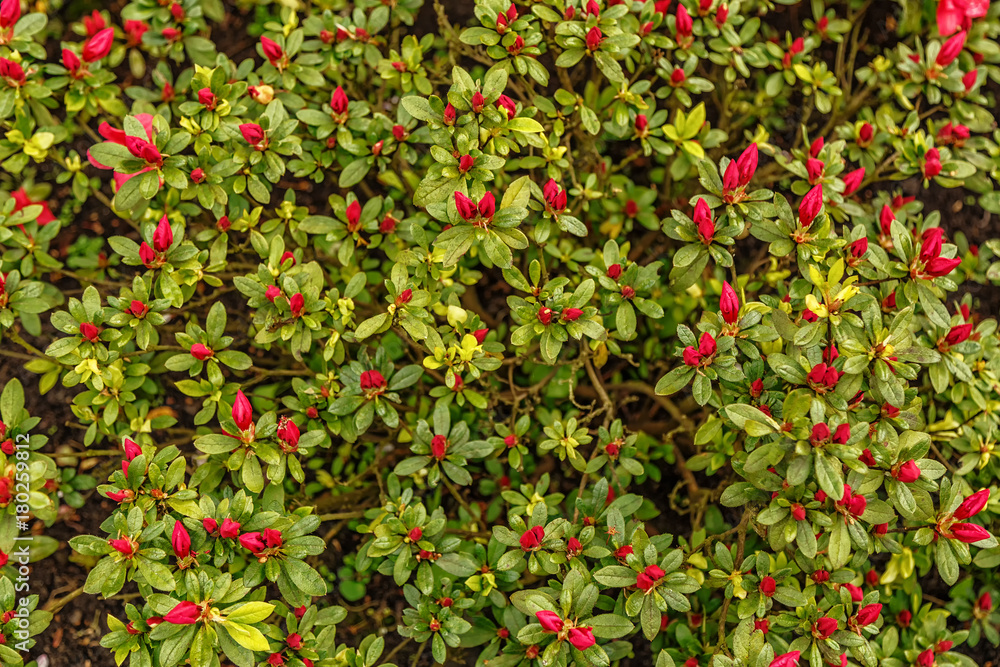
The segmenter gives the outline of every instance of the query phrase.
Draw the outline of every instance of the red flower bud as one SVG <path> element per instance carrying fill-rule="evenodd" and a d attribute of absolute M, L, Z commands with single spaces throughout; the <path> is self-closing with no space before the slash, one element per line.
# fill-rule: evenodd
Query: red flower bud
<path fill-rule="evenodd" d="M 924 272 L 931 277 L 941 277 L 949 274 L 961 264 L 961 258 L 956 258 L 948 259 L 940 257 L 936 257 L 925 263 Z"/>
<path fill-rule="evenodd" d="M 875 603 L 866 606 L 859 610 L 856 616 L 857 624 L 862 627 L 872 624 L 879 618 L 883 604 Z"/>
<path fill-rule="evenodd" d="M 21 15 L 21 0 L 3 0 L 0 3 L 0 30 L 11 28 L 17 23 Z"/>
<path fill-rule="evenodd" d="M 808 178 L 810 184 L 814 184 L 818 182 L 822 179 L 825 166 L 823 162 L 814 158 L 809 158 L 806 163 Z"/>
<path fill-rule="evenodd" d="M 81 66 L 81 62 L 78 56 L 71 50 L 67 48 L 63 48 L 61 53 L 62 57 L 61 59 L 63 66 L 73 74 L 77 74 Z M 19 0 L 15 0 L 15 2 L 19 2 Z"/>
<path fill-rule="evenodd" d="M 761 581 L 759 588 L 760 592 L 766 597 L 770 598 L 776 593 L 776 583 L 773 577 L 769 576 L 765 576 Z"/>
<path fill-rule="evenodd" d="M 203 361 L 213 356 L 213 350 L 200 343 L 194 343 L 190 350 L 191 355 L 197 359 Z"/>
<path fill-rule="evenodd" d="M 577 320 L 583 313 L 582 309 L 574 308 L 568 308 L 563 310 L 561 314 L 561 319 L 564 321 L 571 322 Z"/>
<path fill-rule="evenodd" d="M 173 624 L 182 625 L 188 625 L 195 624 L 201 617 L 203 610 L 201 606 L 193 602 L 187 601 L 182 601 L 163 617 L 163 621 Z"/>
<path fill-rule="evenodd" d="M 218 525 L 217 521 L 211 518 L 206 518 L 202 520 L 202 524 L 205 531 L 210 534 L 214 534 L 218 529 Z"/>
<path fill-rule="evenodd" d="M 946 41 L 942 46 L 938 54 L 935 62 L 940 67 L 946 67 L 956 59 L 964 47 L 967 33 L 965 31 L 961 31 Z"/>
<path fill-rule="evenodd" d="M 710 208 L 703 198 L 699 198 L 696 203 L 693 215 L 693 220 L 697 227 L 699 236 L 704 244 L 710 244 L 714 237 L 715 231 L 715 227 Z"/>
<path fill-rule="evenodd" d="M 541 543 L 545 536 L 544 528 L 540 526 L 528 529 L 520 538 L 520 545 L 523 551 L 530 551 L 540 548 Z"/>
<path fill-rule="evenodd" d="M 289 299 L 289 306 L 292 317 L 297 318 L 303 314 L 304 306 L 304 297 L 301 293 L 297 293 L 290 296 Z"/>
<path fill-rule="evenodd" d="M 675 29 L 678 41 L 682 41 L 692 36 L 693 26 L 693 21 L 685 6 L 679 2 L 676 13 Z"/>
<path fill-rule="evenodd" d="M 583 651 L 596 643 L 596 640 L 590 627 L 576 627 L 569 630 L 568 636 L 568 640 L 571 645 L 579 651 Z"/>
<path fill-rule="evenodd" d="M 466 173 L 474 167 L 475 163 L 475 158 L 467 154 L 463 155 L 459 158 L 459 163 L 458 168 L 460 173 Z"/>
<path fill-rule="evenodd" d="M 556 612 L 546 610 L 536 611 L 536 617 L 544 632 L 551 633 L 558 633 L 563 629 L 564 622 Z"/>
<path fill-rule="evenodd" d="M 740 305 L 738 296 L 734 290 L 727 281 L 724 281 L 720 300 L 720 311 L 724 321 L 730 324 L 735 324 L 738 319 Z"/>
<path fill-rule="evenodd" d="M 283 59 L 285 55 L 282 47 L 273 40 L 267 37 L 261 36 L 260 41 L 263 54 L 269 61 L 272 66 L 278 66 L 279 62 Z"/>
<path fill-rule="evenodd" d="M 970 544 L 989 539 L 991 536 L 989 532 L 979 525 L 968 523 L 958 523 L 951 526 L 951 537 L 965 543 Z"/>
<path fill-rule="evenodd" d="M 537 317 L 539 321 L 545 326 L 547 326 L 551 323 L 553 311 L 549 308 L 543 306 L 538 310 Z"/>
<path fill-rule="evenodd" d="M 825 144 L 825 139 L 821 136 L 816 139 L 811 143 L 809 153 L 812 158 L 817 158 L 819 154 L 822 150 Z"/>
<path fill-rule="evenodd" d="M 82 52 L 82 60 L 88 63 L 94 63 L 106 57 L 112 48 L 114 36 L 114 32 L 113 28 L 105 28 L 97 33 L 85 42 Z"/>
<path fill-rule="evenodd" d="M 142 302 L 137 300 L 132 300 L 129 307 L 129 311 L 134 317 L 139 318 L 143 318 L 148 312 L 148 306 Z"/>
<path fill-rule="evenodd" d="M 978 72 L 975 68 L 965 74 L 962 78 L 962 81 L 965 88 L 965 93 L 967 94 L 972 91 L 976 84 L 978 79 Z"/>
<path fill-rule="evenodd" d="M 439 461 L 443 460 L 446 455 L 449 442 L 446 437 L 442 435 L 436 435 L 432 438 L 431 447 L 431 455 Z"/>
<path fill-rule="evenodd" d="M 253 123 L 245 123 L 238 126 L 245 141 L 256 150 L 263 150 L 265 140 L 266 136 L 261 126 Z"/>
<path fill-rule="evenodd" d="M 191 541 L 190 536 L 181 521 L 176 521 L 173 529 L 171 542 L 172 548 L 177 558 L 187 558 L 190 554 Z"/>
<path fill-rule="evenodd" d="M 800 224 L 803 228 L 809 227 L 821 210 L 823 205 L 823 186 L 820 184 L 814 187 L 804 196 L 799 205 L 798 211 Z"/>
<path fill-rule="evenodd" d="M 239 535 L 241 524 L 229 518 L 224 519 L 219 532 L 222 538 L 230 539 L 235 538 Z"/>
<path fill-rule="evenodd" d="M 253 415 L 251 406 L 249 401 L 242 391 L 238 389 L 231 411 L 232 418 L 239 430 L 244 431 L 248 430 L 252 424 Z"/>
<path fill-rule="evenodd" d="M 965 323 L 965 324 L 953 326 L 945 337 L 944 340 L 945 344 L 949 346 L 956 345 L 968 339 L 972 333 L 973 327 L 973 323 Z"/>
<path fill-rule="evenodd" d="M 962 520 L 967 519 L 975 515 L 985 508 L 990 498 L 990 490 L 984 488 L 965 499 L 953 513 L 954 518 Z"/>
<path fill-rule="evenodd" d="M 79 330 L 80 334 L 83 338 L 92 343 L 97 341 L 100 333 L 100 328 L 89 322 L 80 323 Z M 2 430 L 0 430 L 0 438 L 3 435 Z"/>
<path fill-rule="evenodd" d="M 814 635 L 819 639 L 827 639 L 838 629 L 838 624 L 835 619 L 828 617 L 822 617 L 815 622 L 813 629 Z"/>
<path fill-rule="evenodd" d="M 586 45 L 588 50 L 595 51 L 599 48 L 604 38 L 603 34 L 600 28 L 594 25 L 588 32 L 586 36 Z"/>
<path fill-rule="evenodd" d="M 126 538 L 112 539 L 108 540 L 108 544 L 115 550 L 124 555 L 130 557 L 136 553 L 136 545 L 130 538 L 124 537 Z"/>
<path fill-rule="evenodd" d="M 449 126 L 454 125 L 456 121 L 457 113 L 455 107 L 449 102 L 446 106 L 443 113 L 443 118 L 444 124 Z"/>

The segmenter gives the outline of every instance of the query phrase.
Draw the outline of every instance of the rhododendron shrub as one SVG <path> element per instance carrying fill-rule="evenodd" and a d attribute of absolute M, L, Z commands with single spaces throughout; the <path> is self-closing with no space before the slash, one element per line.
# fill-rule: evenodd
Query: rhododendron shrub
<path fill-rule="evenodd" d="M 0 2 L 0 664 L 20 666 L 73 637 L 57 616 L 66 604 L 100 603 L 106 665 L 368 667 L 377 665 L 825 667 L 986 664 L 1000 646 L 997 435 L 1000 376 L 997 323 L 1000 242 L 989 240 L 1000 205 L 995 111 L 1000 74 L 1000 9 L 980 0 L 910 3 L 623 0 L 270 2 L 133 0 L 77 17 L 75 4 Z M 41 579 L 41 564 L 62 546 L 51 529 L 70 534 L 76 591 Z M 20 590 L 22 543 L 39 574 Z"/>

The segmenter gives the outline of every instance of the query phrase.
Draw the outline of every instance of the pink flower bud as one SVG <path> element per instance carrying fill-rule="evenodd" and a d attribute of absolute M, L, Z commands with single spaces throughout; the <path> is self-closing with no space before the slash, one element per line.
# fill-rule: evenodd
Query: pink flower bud
<path fill-rule="evenodd" d="M 956 59 L 963 49 L 965 44 L 967 33 L 962 31 L 947 40 L 942 46 L 938 54 L 935 62 L 940 67 L 946 67 Z"/>
<path fill-rule="evenodd" d="M 277 297 L 281 295 L 281 289 L 274 285 L 269 285 L 265 292 L 265 296 L 269 301 L 273 303 Z"/>
<path fill-rule="evenodd" d="M 693 215 L 693 220 L 697 227 L 699 236 L 704 244 L 710 244 L 714 238 L 715 232 L 715 226 L 710 209 L 707 203 L 703 198 L 699 198 L 696 203 Z"/>
<path fill-rule="evenodd" d="M 809 155 L 813 158 L 817 158 L 819 154 L 822 150 L 825 144 L 825 139 L 821 136 L 814 140 L 810 146 Z"/>
<path fill-rule="evenodd" d="M 692 36 L 693 26 L 693 21 L 684 4 L 678 3 L 675 26 L 676 30 L 676 36 L 680 42 L 687 38 Z"/>
<path fill-rule="evenodd" d="M 79 330 L 80 334 L 83 338 L 92 343 L 97 341 L 100 333 L 100 328 L 89 322 L 80 323 Z M 2 429 L 0 429 L 0 437 L 2 437 Z"/>
<path fill-rule="evenodd" d="M 819 639 L 827 639 L 838 629 L 838 624 L 835 619 L 828 617 L 821 617 L 814 625 L 814 634 Z"/>
<path fill-rule="evenodd" d="M 252 123 L 245 123 L 238 126 L 245 141 L 257 150 L 262 150 L 261 145 L 265 140 L 266 136 L 260 125 Z"/>
<path fill-rule="evenodd" d="M 561 319 L 565 321 L 570 322 L 577 320 L 583 313 L 582 309 L 574 308 L 568 308 L 563 310 L 561 314 Z"/>
<path fill-rule="evenodd" d="M 360 380 L 360 388 L 365 391 L 380 391 L 386 388 L 387 382 L 380 372 L 376 370 L 369 370 L 361 373 Z"/>
<path fill-rule="evenodd" d="M 793 651 L 778 656 L 771 661 L 768 667 L 797 667 L 799 664 L 800 651 Z"/>
<path fill-rule="evenodd" d="M 206 87 L 199 90 L 198 93 L 198 102 L 210 110 L 214 109 L 216 105 L 216 95 L 210 90 L 212 89 Z"/>
<path fill-rule="evenodd" d="M 129 311 L 135 318 L 143 318 L 148 312 L 148 306 L 139 300 L 132 300 L 129 306 Z"/>
<path fill-rule="evenodd" d="M 446 106 L 443 113 L 443 118 L 444 124 L 449 126 L 454 125 L 456 121 L 457 113 L 455 107 L 449 102 Z"/>
<path fill-rule="evenodd" d="M 843 194 L 847 196 L 854 193 L 860 186 L 863 181 L 865 174 L 865 168 L 861 167 L 844 175 L 843 180 L 845 186 Z"/>
<path fill-rule="evenodd" d="M 822 179 L 825 166 L 823 162 L 814 158 L 809 158 L 806 164 L 809 182 L 813 185 Z"/>
<path fill-rule="evenodd" d="M 985 508 L 990 498 L 990 490 L 984 488 L 965 499 L 953 513 L 954 518 L 961 520 L 967 519 L 975 515 Z"/>
<path fill-rule="evenodd" d="M 81 66 L 81 62 L 79 58 L 75 53 L 75 52 L 67 48 L 62 49 L 61 58 L 63 66 L 71 73 L 77 74 Z M 19 0 L 15 0 L 16 4 Z"/>
<path fill-rule="evenodd" d="M 182 601 L 163 617 L 163 621 L 173 624 L 182 625 L 191 625 L 196 623 L 201 617 L 203 610 L 201 606 L 195 603 L 188 601 Z"/>
<path fill-rule="evenodd" d="M 448 445 L 448 441 L 446 437 L 442 435 L 436 435 L 432 438 L 431 445 L 431 453 L 432 457 L 440 461 L 446 457 Z"/>
<path fill-rule="evenodd" d="M 0 3 L 0 30 L 11 28 L 17 23 L 21 15 L 21 0 L 3 0 Z"/>
<path fill-rule="evenodd" d="M 232 407 L 231 414 L 233 420 L 239 430 L 244 431 L 248 430 L 252 424 L 253 415 L 251 405 L 249 401 L 242 391 L 238 390 Z"/>
<path fill-rule="evenodd" d="M 868 252 L 868 241 L 867 237 L 863 237 L 851 243 L 849 247 L 849 251 L 852 257 L 856 259 L 860 259 Z"/>
<path fill-rule="evenodd" d="M 172 548 L 177 558 L 187 558 L 190 554 L 191 541 L 190 536 L 181 521 L 176 521 L 173 529 L 171 542 Z"/>
<path fill-rule="evenodd" d="M 304 308 L 304 297 L 301 293 L 297 293 L 290 296 L 289 299 L 289 306 L 292 317 L 297 318 L 303 314 Z"/>
<path fill-rule="evenodd" d="M 970 93 L 976 85 L 978 78 L 978 71 L 974 69 L 965 74 L 962 78 L 963 85 L 964 85 L 966 94 Z"/>
<path fill-rule="evenodd" d="M 556 612 L 545 610 L 536 612 L 536 617 L 542 627 L 544 632 L 551 633 L 558 633 L 563 629 L 564 622 Z"/>
<path fill-rule="evenodd" d="M 220 537 L 228 539 L 236 538 L 239 534 L 241 524 L 229 518 L 224 519 L 220 529 Z"/>
<path fill-rule="evenodd" d="M 173 242 L 173 233 L 165 214 L 161 219 L 153 234 L 153 246 L 156 251 L 160 253 L 165 252 Z"/>
<path fill-rule="evenodd" d="M 738 319 L 740 305 L 738 296 L 734 290 L 727 281 L 724 281 L 720 301 L 720 311 L 724 321 L 730 324 L 735 324 Z"/>
<path fill-rule="evenodd" d="M 108 544 L 114 549 L 125 556 L 131 556 L 135 554 L 136 550 L 136 546 L 131 539 L 126 537 L 127 538 L 112 539 L 108 540 Z"/>
<path fill-rule="evenodd" d="M 961 542 L 970 544 L 989 539 L 991 536 L 989 532 L 979 525 L 968 523 L 958 523 L 951 526 L 951 536 Z"/>
<path fill-rule="evenodd" d="M 191 348 L 190 352 L 197 360 L 203 361 L 213 356 L 214 354 L 213 350 L 200 343 L 195 343 Z"/>
<path fill-rule="evenodd" d="M 747 147 L 737 160 L 737 165 L 739 173 L 739 187 L 746 187 L 751 180 L 756 170 L 758 163 L 758 148 L 756 142 Z"/>
<path fill-rule="evenodd" d="M 206 518 L 202 520 L 202 524 L 205 531 L 210 534 L 214 534 L 218 529 L 218 525 L 217 521 L 211 518 Z"/>
<path fill-rule="evenodd" d="M 820 184 L 812 188 L 803 198 L 799 206 L 798 211 L 800 223 L 803 228 L 809 227 L 815 219 L 821 210 L 823 205 L 823 186 Z"/>
<path fill-rule="evenodd" d="M 522 550 L 529 551 L 538 549 L 541 545 L 541 543 L 545 536 L 544 528 L 540 526 L 536 526 L 536 527 L 529 529 L 521 536 L 519 541 Z"/>
<path fill-rule="evenodd" d="M 603 34 L 600 28 L 594 25 L 588 32 L 586 36 L 586 45 L 588 50 L 593 51 L 598 50 L 604 38 Z"/>
<path fill-rule="evenodd" d="M 925 263 L 924 272 L 932 277 L 941 277 L 949 274 L 961 264 L 961 258 L 956 258 L 948 259 L 940 257 L 936 257 Z"/>
<path fill-rule="evenodd" d="M 505 95 L 501 95 L 495 103 L 495 106 L 499 109 L 503 110 L 506 116 L 507 120 L 509 120 L 515 117 L 517 113 L 516 104 L 513 99 Z"/>
<path fill-rule="evenodd" d="M 261 48 L 264 55 L 269 61 L 272 66 L 277 66 L 284 57 L 284 52 L 281 46 L 267 37 L 262 36 L 260 39 Z"/>
<path fill-rule="evenodd" d="M 264 550 L 266 546 L 259 532 L 251 532 L 240 535 L 239 542 L 242 547 L 256 554 Z"/>
<path fill-rule="evenodd" d="M 595 644 L 596 640 L 590 627 L 576 627 L 569 630 L 568 636 L 568 640 L 571 645 L 579 651 L 583 651 Z"/>
<path fill-rule="evenodd" d="M 333 113 L 339 116 L 343 115 L 348 112 L 349 101 L 345 92 L 341 86 L 337 86 L 337 87 L 332 94 L 330 104 Z"/>
<path fill-rule="evenodd" d="M 113 28 L 105 28 L 97 33 L 85 42 L 82 52 L 82 60 L 88 63 L 94 63 L 106 57 L 112 48 L 114 36 L 114 32 Z"/>
<path fill-rule="evenodd" d="M 880 615 L 883 604 L 875 603 L 866 606 L 859 610 L 856 616 L 857 624 L 862 627 L 875 623 Z"/>
<path fill-rule="evenodd" d="M 911 483 L 915 481 L 920 477 L 921 471 L 915 461 L 909 460 L 900 466 L 898 470 L 893 472 L 893 476 L 899 481 L 905 483 Z"/>

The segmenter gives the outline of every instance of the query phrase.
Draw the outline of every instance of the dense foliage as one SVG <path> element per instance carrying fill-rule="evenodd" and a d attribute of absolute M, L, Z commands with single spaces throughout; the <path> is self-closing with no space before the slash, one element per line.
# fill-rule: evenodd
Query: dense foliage
<path fill-rule="evenodd" d="M 0 0 L 0 332 L 4 377 L 0 411 L 0 663 L 20 666 L 60 605 L 36 579 L 29 598 L 18 594 L 20 517 L 34 525 L 29 561 L 52 555 L 59 543 L 44 534 L 66 505 L 93 516 L 100 530 L 69 542 L 90 573 L 78 594 L 120 599 L 102 642 L 118 665 L 369 667 L 382 664 L 779 667 L 972 665 L 1000 645 L 997 438 L 1000 368 L 996 319 L 982 316 L 968 286 L 1000 281 L 1000 243 L 968 237 L 959 211 L 1000 212 L 1000 132 L 996 128 L 1000 8 L 983 0 L 904 1 L 480 0 L 470 3 L 412 0 L 133 0 L 77 17 L 67 3 Z"/>

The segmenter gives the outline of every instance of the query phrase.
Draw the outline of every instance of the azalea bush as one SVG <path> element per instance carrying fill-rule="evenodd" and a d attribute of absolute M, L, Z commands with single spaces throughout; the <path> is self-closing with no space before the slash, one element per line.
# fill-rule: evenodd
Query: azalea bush
<path fill-rule="evenodd" d="M 68 541 L 87 573 L 71 596 L 106 599 L 114 611 L 101 620 L 108 664 L 136 667 L 210 666 L 371 667 L 379 665 L 819 667 L 973 665 L 995 657 L 1000 638 L 998 405 L 1000 243 L 967 223 L 1000 212 L 1000 137 L 994 116 L 1000 79 L 1000 6 L 977 0 L 925 2 L 678 0 L 273 1 L 129 0 L 116 12 L 61 1 L 0 0 L 0 349 L 4 372 L 0 412 L 0 663 L 30 664 L 62 599 L 36 578 L 27 597 L 17 578 L 61 546 L 45 533 L 73 507 L 96 528 Z"/>

